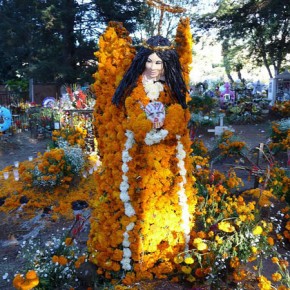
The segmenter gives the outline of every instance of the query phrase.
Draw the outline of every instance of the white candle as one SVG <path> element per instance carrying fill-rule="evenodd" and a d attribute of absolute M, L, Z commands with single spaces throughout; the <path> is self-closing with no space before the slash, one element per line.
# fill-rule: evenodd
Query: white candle
<path fill-rule="evenodd" d="M 17 169 L 19 166 L 19 161 L 15 161 L 14 164 L 14 165 Z"/>
<path fill-rule="evenodd" d="M 19 173 L 17 169 L 13 169 L 14 180 L 15 179 L 17 182 L 19 179 Z"/>
<path fill-rule="evenodd" d="M 9 171 L 8 173 L 7 171 L 3 173 L 4 178 L 6 181 L 9 177 Z"/>

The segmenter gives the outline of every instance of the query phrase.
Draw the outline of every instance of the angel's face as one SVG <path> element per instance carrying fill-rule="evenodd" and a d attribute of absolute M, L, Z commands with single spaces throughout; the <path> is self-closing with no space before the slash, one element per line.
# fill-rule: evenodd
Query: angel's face
<path fill-rule="evenodd" d="M 155 81 L 161 79 L 159 78 L 163 76 L 163 62 L 161 58 L 155 53 L 149 55 L 148 58 L 146 62 L 145 69 L 144 73 L 148 79 L 152 79 Z"/>

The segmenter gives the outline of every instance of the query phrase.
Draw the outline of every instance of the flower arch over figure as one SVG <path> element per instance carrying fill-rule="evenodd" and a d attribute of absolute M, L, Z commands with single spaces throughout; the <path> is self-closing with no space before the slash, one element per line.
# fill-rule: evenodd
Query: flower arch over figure
<path fill-rule="evenodd" d="M 98 184 L 98 198 L 95 202 L 95 209 L 92 214 L 92 226 L 88 243 L 92 261 L 99 267 L 98 272 L 109 278 L 113 272 L 123 274 L 123 282 L 129 284 L 143 279 L 162 278 L 178 269 L 173 260 L 176 255 L 189 249 L 190 241 L 190 233 L 193 226 L 196 200 L 196 191 L 193 187 L 194 179 L 191 175 L 190 141 L 187 125 L 190 115 L 186 107 L 187 88 L 182 76 L 182 71 L 178 56 L 174 48 L 168 40 L 159 35 L 148 40 L 140 49 L 128 66 L 126 71 L 112 96 L 111 105 L 108 92 L 113 91 L 109 86 L 109 73 L 101 63 L 95 87 L 100 89 L 97 99 L 95 111 L 99 148 L 103 166 L 101 174 L 97 176 Z M 109 27 L 101 40 L 107 40 L 107 45 L 102 45 L 103 51 L 99 51 L 99 59 L 104 59 L 113 53 L 118 57 L 118 51 L 124 49 L 128 54 L 129 48 L 123 40 L 124 34 L 116 34 L 116 28 Z M 154 123 L 148 116 L 148 111 L 156 109 L 161 114 L 165 113 L 165 118 Z M 148 71 L 153 62 L 163 74 Z M 104 81 L 106 86 L 99 86 Z"/>

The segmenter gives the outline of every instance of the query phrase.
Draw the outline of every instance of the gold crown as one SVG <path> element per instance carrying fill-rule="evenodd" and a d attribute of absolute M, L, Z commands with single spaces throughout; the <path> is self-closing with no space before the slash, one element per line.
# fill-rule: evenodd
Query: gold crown
<path fill-rule="evenodd" d="M 175 48 L 173 44 L 169 46 L 152 46 L 147 43 L 144 41 L 142 44 L 143 47 L 149 49 L 153 51 L 160 51 L 171 50 Z"/>

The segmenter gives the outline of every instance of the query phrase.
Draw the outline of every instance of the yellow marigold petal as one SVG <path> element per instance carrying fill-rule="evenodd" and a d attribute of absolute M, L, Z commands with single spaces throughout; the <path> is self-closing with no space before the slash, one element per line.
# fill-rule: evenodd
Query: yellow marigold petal
<path fill-rule="evenodd" d="M 253 234 L 256 235 L 261 235 L 263 232 L 263 228 L 260 226 L 256 226 L 253 230 Z"/>
<path fill-rule="evenodd" d="M 190 256 L 188 258 L 187 256 L 184 260 L 185 263 L 188 264 L 193 264 L 194 263 L 194 259 Z"/>
<path fill-rule="evenodd" d="M 182 266 L 181 269 L 182 272 L 186 274 L 190 274 L 192 270 L 193 269 L 188 266 Z"/>
<path fill-rule="evenodd" d="M 177 264 L 179 264 L 183 262 L 184 260 L 182 256 L 181 255 L 177 255 L 179 256 L 174 257 L 174 262 Z"/>

